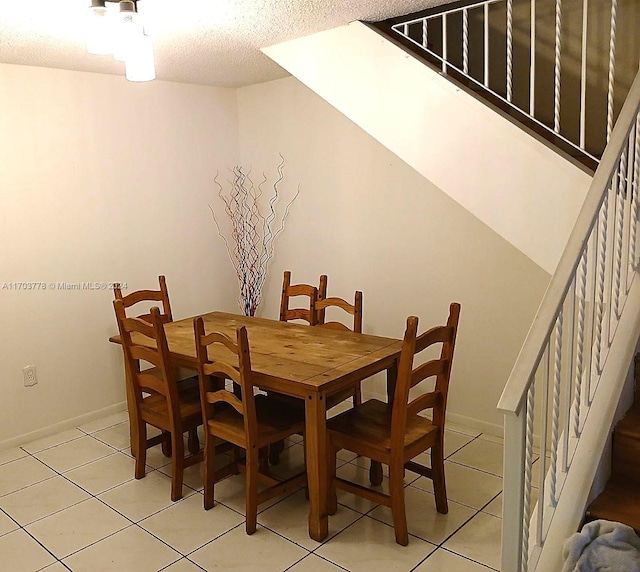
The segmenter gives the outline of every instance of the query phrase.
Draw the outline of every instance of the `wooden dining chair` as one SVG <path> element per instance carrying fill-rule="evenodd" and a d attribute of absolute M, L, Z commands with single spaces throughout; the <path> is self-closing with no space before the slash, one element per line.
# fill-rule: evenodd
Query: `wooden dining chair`
<path fill-rule="evenodd" d="M 236 341 L 219 332 L 205 333 L 203 318 L 194 319 L 194 330 L 199 373 L 202 416 L 204 420 L 205 435 L 204 508 L 209 509 L 214 506 L 214 484 L 223 475 L 241 471 L 245 472 L 246 524 L 246 534 L 252 534 L 256 531 L 258 505 L 276 496 L 304 485 L 306 481 L 306 471 L 281 481 L 259 468 L 268 469 L 268 464 L 260 461 L 265 459 L 268 445 L 304 431 L 304 416 L 298 408 L 290 407 L 265 395 L 255 395 L 255 390 L 247 332 L 244 326 L 236 330 Z M 221 439 L 245 450 L 246 457 L 242 465 L 237 455 L 232 455 L 231 462 L 226 467 L 216 468 L 215 439 Z M 216 381 L 222 378 L 230 379 L 241 388 L 238 396 Z M 259 483 L 267 487 L 258 491 Z"/>
<path fill-rule="evenodd" d="M 337 297 L 329 297 L 322 300 L 318 300 L 315 304 L 316 314 L 316 320 L 312 325 L 320 327 L 329 328 L 344 331 L 352 331 L 356 333 L 362 333 L 362 292 L 356 291 L 354 297 L 354 303 L 352 304 L 341 298 Z M 341 392 L 329 396 L 327 402 L 327 410 L 341 402 L 352 397 L 355 406 L 362 403 L 361 392 L 361 385 L 360 383 L 354 388 L 348 388 Z M 352 317 L 352 328 L 340 321 L 326 321 L 326 312 L 328 309 L 330 313 L 333 308 L 339 309 Z"/>
<path fill-rule="evenodd" d="M 114 287 L 114 291 L 115 299 L 121 299 L 125 309 L 127 309 L 143 303 L 147 304 L 144 313 L 135 315 L 140 318 L 150 317 L 150 313 L 149 309 L 150 303 L 156 302 L 160 302 L 162 306 L 162 311 L 160 315 L 164 324 L 173 320 L 172 315 L 168 291 L 166 283 L 166 279 L 163 274 L 158 277 L 159 283 L 159 290 L 153 290 L 146 289 L 133 292 L 123 296 L 120 284 L 116 283 Z"/>
<path fill-rule="evenodd" d="M 326 275 L 320 275 L 318 287 L 306 284 L 291 284 L 291 271 L 284 271 L 279 320 L 284 321 L 302 320 L 310 325 L 324 321 L 324 311 L 317 313 L 315 307 L 317 301 L 326 298 L 327 286 L 328 279 Z M 269 462 L 273 465 L 278 465 L 280 453 L 284 450 L 284 441 L 273 443 L 269 449 Z M 297 405 L 304 409 L 304 402 L 295 403 L 300 400 L 272 393 L 274 397 L 280 398 L 293 405 Z M 290 308 L 294 298 L 296 304 L 301 304 L 300 299 L 308 299 L 303 307 Z"/>
<path fill-rule="evenodd" d="M 329 485 L 328 512 L 334 514 L 337 508 L 336 487 L 391 508 L 396 541 L 400 545 L 408 545 L 408 534 L 404 496 L 404 470 L 408 469 L 433 480 L 437 512 L 448 513 L 444 465 L 444 439 L 446 404 L 459 317 L 460 305 L 452 302 L 447 325 L 434 327 L 417 336 L 418 317 L 409 316 L 403 342 L 392 402 L 386 403 L 373 399 L 346 411 L 327 422 L 330 443 L 329 466 L 330 481 Z M 389 466 L 389 495 L 336 476 L 336 454 L 342 448 Z M 440 347 L 440 356 L 414 367 L 414 357 L 433 346 Z M 425 380 L 434 378 L 436 383 L 433 390 L 411 399 L 410 390 Z M 431 467 L 426 467 L 413 461 L 416 456 L 431 449 Z M 419 413 L 428 409 L 432 410 L 431 420 Z"/>
<path fill-rule="evenodd" d="M 324 311 L 318 314 L 315 307 L 316 301 L 325 299 L 327 290 L 327 275 L 320 275 L 318 287 L 306 284 L 291 285 L 291 271 L 284 271 L 279 321 L 284 321 L 301 320 L 305 321 L 309 324 L 323 322 L 324 320 Z M 308 298 L 308 303 L 303 307 L 289 308 L 292 302 L 291 298 L 296 298 L 296 303 L 300 302 L 299 297 Z"/>
<path fill-rule="evenodd" d="M 345 331 L 351 331 L 362 334 L 362 292 L 356 290 L 353 305 L 340 297 L 326 297 L 327 278 L 324 274 L 320 279 L 320 288 L 315 292 L 315 287 L 303 285 L 311 298 L 309 314 L 297 314 L 298 319 L 302 316 L 309 321 L 310 325 Z M 361 393 L 361 382 L 356 387 L 344 389 L 338 393 L 330 395 L 327 399 L 327 409 L 331 409 L 345 400 L 353 398 L 354 405 L 360 404 L 362 400 Z M 342 322 L 334 320 L 326 321 L 326 314 L 327 310 L 331 312 L 334 307 L 352 316 L 352 328 Z M 276 443 L 269 449 L 269 462 L 273 465 L 279 464 L 279 456 L 284 447 L 284 443 Z M 301 400 L 286 396 L 277 396 L 281 399 L 304 410 L 304 404 Z M 283 291 L 283 304 L 284 302 L 284 293 L 290 280 L 290 273 L 285 272 Z M 372 469 L 372 474 L 376 479 L 382 467 L 377 466 Z M 313 296 L 317 293 L 317 298 L 313 301 Z M 323 297 L 319 298 L 321 289 Z"/>
<path fill-rule="evenodd" d="M 169 438 L 171 442 L 172 458 L 172 475 L 171 498 L 174 502 L 182 497 L 183 474 L 184 468 L 201 461 L 203 457 L 202 451 L 185 457 L 183 434 L 188 431 L 197 431 L 197 427 L 202 424 L 199 389 L 176 382 L 165 335 L 162 315 L 157 307 L 152 308 L 146 320 L 126 317 L 123 300 L 115 299 L 114 304 L 128 376 L 131 386 L 133 402 L 130 418 L 135 427 L 135 466 L 135 478 L 140 479 L 145 476 L 146 450 Z M 152 438 L 147 438 L 147 424 L 162 430 L 161 434 Z M 141 371 L 138 365 L 141 360 L 150 363 L 155 369 Z"/>
<path fill-rule="evenodd" d="M 352 304 L 341 298 L 337 297 L 326 297 L 323 299 L 318 299 L 315 304 L 316 314 L 316 318 L 312 325 L 318 325 L 324 327 L 342 330 L 349 330 L 358 333 L 362 333 L 362 292 L 356 290 L 354 298 L 354 303 Z M 326 321 L 326 310 L 330 308 L 338 308 L 352 316 L 352 326 L 349 326 L 340 321 Z"/>
<path fill-rule="evenodd" d="M 159 286 L 158 290 L 145 289 L 135 291 L 123 296 L 121 286 L 118 282 L 114 286 L 114 295 L 116 300 L 121 300 L 128 318 L 134 316 L 149 322 L 151 305 L 159 302 L 163 308 L 160 314 L 161 322 L 166 323 L 173 321 L 172 313 L 165 275 L 158 276 Z M 174 366 L 174 374 L 179 383 L 188 385 L 192 388 L 196 388 L 198 384 L 195 372 Z M 189 432 L 188 447 L 190 452 L 197 453 L 200 448 L 198 436 L 196 431 Z M 168 438 L 163 444 L 163 451 L 166 456 L 171 456 L 170 442 Z M 158 372 L 147 371 L 157 375 Z"/>

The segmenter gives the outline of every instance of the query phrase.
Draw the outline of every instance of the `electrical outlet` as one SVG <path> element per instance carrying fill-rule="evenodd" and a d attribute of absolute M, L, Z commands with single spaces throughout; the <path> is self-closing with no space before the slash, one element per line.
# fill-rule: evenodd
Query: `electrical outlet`
<path fill-rule="evenodd" d="M 36 365 L 28 365 L 23 368 L 24 386 L 28 387 L 36 385 L 38 382 L 36 372 Z"/>

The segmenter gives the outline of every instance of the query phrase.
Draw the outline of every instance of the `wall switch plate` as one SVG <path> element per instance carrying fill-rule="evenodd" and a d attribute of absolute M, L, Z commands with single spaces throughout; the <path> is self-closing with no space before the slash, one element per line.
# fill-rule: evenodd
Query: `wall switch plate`
<path fill-rule="evenodd" d="M 23 368 L 24 386 L 28 387 L 36 385 L 38 382 L 36 372 L 36 365 L 28 365 Z"/>

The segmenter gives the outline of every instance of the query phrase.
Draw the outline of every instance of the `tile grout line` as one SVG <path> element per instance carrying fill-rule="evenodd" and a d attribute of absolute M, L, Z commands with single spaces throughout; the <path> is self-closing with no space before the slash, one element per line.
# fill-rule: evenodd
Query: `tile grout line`
<path fill-rule="evenodd" d="M 127 422 L 121 421 L 98 429 L 90 433 L 80 428 L 75 428 L 84 434 L 33 452 L 28 451 L 19 447 L 26 455 L 0 464 L 0 466 L 29 457 L 31 457 L 53 471 L 54 475 L 20 488 L 3 496 L 19 491 L 54 478 L 56 476 L 61 476 L 68 482 L 85 492 L 89 497 L 80 501 L 70 504 L 63 508 L 23 526 L 16 521 L 5 511 L 0 509 L 6 516 L 18 526 L 13 532 L 20 529 L 24 530 L 36 543 L 44 548 L 55 560 L 68 569 L 67 565 L 26 530 L 27 526 L 72 507 L 92 498 L 97 500 L 120 516 L 127 520 L 130 524 L 80 549 L 65 556 L 65 559 L 118 533 L 130 528 L 133 524 L 180 555 L 178 559 L 164 567 L 163 570 L 184 559 L 201 569 L 203 569 L 189 558 L 189 556 L 242 525 L 242 522 L 193 550 L 185 554 L 144 528 L 141 523 L 155 515 L 159 514 L 174 505 L 168 505 L 136 522 L 122 513 L 97 496 L 97 494 L 103 494 L 131 481 L 131 479 L 95 494 L 90 492 L 70 479 L 65 474 L 103 459 L 113 456 L 119 452 L 128 458 L 132 457 L 116 446 L 102 440 L 93 434 Z M 38 458 L 37 454 L 85 437 L 90 437 L 96 442 L 111 448 L 113 452 L 91 460 L 69 469 L 63 473 L 57 470 Z M 308 553 L 289 566 L 287 571 L 313 554 L 323 560 L 335 565 L 344 570 L 344 567 L 316 553 L 316 551 L 324 546 L 332 539 L 341 534 L 366 517 L 392 528 L 389 524 L 376 518 L 370 514 L 376 507 L 372 507 L 364 513 L 353 511 L 359 515 L 354 521 L 328 538 L 313 549 L 307 548 L 288 538 L 278 531 L 261 524 L 260 526 L 304 550 Z M 432 552 L 418 563 L 412 570 L 418 567 L 440 549 L 470 561 L 476 562 L 490 570 L 494 570 L 487 565 L 472 559 L 464 555 L 443 547 L 443 544 L 449 540 L 480 513 L 495 516 L 483 511 L 488 505 L 501 495 L 500 491 L 480 508 L 470 507 L 476 512 L 437 545 L 432 542 L 413 534 L 411 535 L 436 547 Z M 500 475 L 469 465 L 451 460 L 452 456 L 460 451 L 470 444 L 480 439 L 482 433 L 472 438 L 469 442 L 455 450 L 446 458 L 449 462 L 496 477 L 502 478 Z M 156 467 L 147 465 L 149 469 L 147 473 L 157 472 L 165 477 L 169 476 L 161 470 L 167 465 Z M 294 491 L 263 510 L 265 511 L 284 501 L 298 491 Z M 367 470 L 354 462 L 357 457 L 348 461 L 342 461 L 342 466 L 349 464 L 360 469 Z M 196 494 L 202 494 L 200 490 L 184 484 L 187 489 L 194 491 L 189 496 Z M 244 516 L 242 513 L 219 501 L 222 505 L 239 515 Z M 419 475 L 404 486 L 408 487 L 421 477 Z M 423 489 L 418 489 L 428 494 L 430 492 Z M 290 448 L 294 445 L 300 443 L 291 443 Z M 349 506 L 343 505 L 352 510 Z"/>

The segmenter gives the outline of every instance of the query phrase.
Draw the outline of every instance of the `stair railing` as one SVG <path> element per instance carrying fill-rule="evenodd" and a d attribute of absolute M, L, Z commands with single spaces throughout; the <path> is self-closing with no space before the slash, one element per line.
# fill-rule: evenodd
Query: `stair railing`
<path fill-rule="evenodd" d="M 567 478 L 596 393 L 607 356 L 613 342 L 636 271 L 640 252 L 638 222 L 640 206 L 640 72 L 636 77 L 614 128 L 573 231 L 497 406 L 505 414 L 502 571 L 517 572 L 533 569 L 543 547 Z M 533 473 L 534 463 L 540 465 L 535 486 Z M 534 511 L 533 494 L 539 495 Z"/>
<path fill-rule="evenodd" d="M 563 0 L 555 0 L 555 14 L 549 14 L 550 1 L 534 0 L 482 0 L 474 2 L 455 2 L 451 8 L 440 6 L 417 15 L 394 18 L 378 25 L 383 30 L 397 37 L 440 67 L 443 74 L 451 75 L 507 107 L 517 119 L 525 118 L 535 131 L 546 132 L 548 138 L 572 155 L 586 158 L 586 162 L 595 167 L 610 136 L 618 106 L 614 100 L 617 88 L 620 92 L 618 101 L 624 101 L 626 94 L 616 77 L 616 56 L 618 21 L 618 0 L 591 0 L 591 8 L 588 0 Z M 591 84 L 589 76 L 601 75 L 607 67 L 606 106 L 597 116 L 593 106 L 587 107 L 588 99 L 600 99 L 602 87 Z M 600 21 L 604 17 L 609 19 L 608 30 L 604 30 Z M 629 84 L 635 73 L 633 69 L 628 79 Z M 554 30 L 553 36 L 547 32 L 552 26 Z"/>

